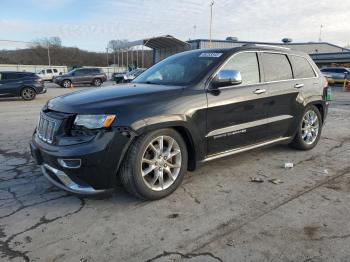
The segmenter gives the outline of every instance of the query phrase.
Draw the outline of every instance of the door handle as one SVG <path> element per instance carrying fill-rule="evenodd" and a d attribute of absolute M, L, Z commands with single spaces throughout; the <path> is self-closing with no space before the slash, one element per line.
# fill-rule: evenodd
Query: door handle
<path fill-rule="evenodd" d="M 266 92 L 266 89 L 257 89 L 252 93 L 257 94 L 261 94 Z"/>
<path fill-rule="evenodd" d="M 294 88 L 295 87 L 296 88 L 300 88 L 304 87 L 304 84 L 295 84 Z"/>

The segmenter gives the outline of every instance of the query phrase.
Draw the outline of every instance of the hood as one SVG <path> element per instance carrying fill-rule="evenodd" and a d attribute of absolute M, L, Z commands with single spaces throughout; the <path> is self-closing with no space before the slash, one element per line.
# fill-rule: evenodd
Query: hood
<path fill-rule="evenodd" d="M 50 100 L 47 105 L 48 109 L 55 111 L 69 113 L 92 114 L 117 113 L 119 107 L 137 105 L 157 102 L 158 101 L 167 101 L 170 97 L 174 97 L 175 93 L 180 93 L 183 87 L 146 84 L 134 84 L 130 84 L 90 89 L 88 90 L 83 90 L 57 97 Z"/>

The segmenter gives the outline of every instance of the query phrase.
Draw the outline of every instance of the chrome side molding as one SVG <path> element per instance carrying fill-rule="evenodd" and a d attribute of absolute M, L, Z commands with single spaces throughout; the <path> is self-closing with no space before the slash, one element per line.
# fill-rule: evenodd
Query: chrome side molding
<path fill-rule="evenodd" d="M 231 150 L 225 151 L 224 152 L 213 155 L 211 155 L 207 157 L 202 161 L 201 160 L 202 163 L 217 159 L 228 156 L 236 154 L 247 151 L 261 147 L 270 145 L 284 141 L 287 141 L 291 139 L 293 137 L 283 137 L 276 139 L 260 143 L 250 146 L 243 147 Z"/>

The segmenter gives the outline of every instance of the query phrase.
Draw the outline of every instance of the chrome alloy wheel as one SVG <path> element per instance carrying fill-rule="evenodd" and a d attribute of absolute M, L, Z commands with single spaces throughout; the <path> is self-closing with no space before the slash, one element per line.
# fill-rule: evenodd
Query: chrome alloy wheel
<path fill-rule="evenodd" d="M 27 88 L 23 90 L 22 95 L 25 100 L 29 100 L 33 99 L 33 98 L 35 95 L 35 91 L 31 88 Z"/>
<path fill-rule="evenodd" d="M 63 86 L 66 88 L 70 88 L 71 86 L 71 82 L 67 80 L 66 79 L 63 83 Z"/>
<path fill-rule="evenodd" d="M 317 138 L 319 130 L 319 120 L 317 114 L 312 110 L 308 110 L 305 114 L 302 121 L 301 132 L 302 130 L 302 138 L 305 143 L 309 145 L 314 143 Z"/>
<path fill-rule="evenodd" d="M 166 189 L 170 187 L 176 180 L 179 174 L 181 166 L 182 159 L 181 155 L 181 151 L 179 145 L 172 137 L 166 136 L 159 136 L 151 141 L 146 148 L 143 154 L 141 165 L 141 173 L 144 181 L 147 186 L 151 189 L 155 191 L 161 191 Z"/>

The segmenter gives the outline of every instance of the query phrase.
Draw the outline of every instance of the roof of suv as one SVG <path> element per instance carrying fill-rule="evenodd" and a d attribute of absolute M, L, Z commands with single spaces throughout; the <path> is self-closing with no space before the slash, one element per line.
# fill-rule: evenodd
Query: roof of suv
<path fill-rule="evenodd" d="M 0 71 L 0 73 L 11 73 L 26 74 L 36 74 L 32 72 L 27 72 L 13 71 Z"/>
<path fill-rule="evenodd" d="M 245 45 L 237 47 L 231 48 L 218 48 L 202 49 L 198 49 L 194 51 L 203 52 L 203 51 L 212 52 L 231 53 L 235 53 L 235 52 L 248 50 L 255 51 L 269 51 L 286 53 L 291 54 L 295 54 L 305 56 L 307 56 L 307 54 L 302 52 L 289 49 L 290 48 L 268 45 L 252 45 L 248 44 L 250 45 Z"/>

